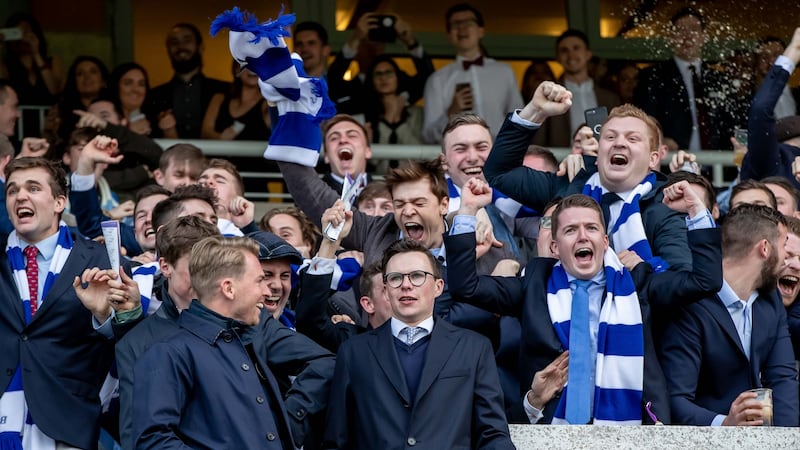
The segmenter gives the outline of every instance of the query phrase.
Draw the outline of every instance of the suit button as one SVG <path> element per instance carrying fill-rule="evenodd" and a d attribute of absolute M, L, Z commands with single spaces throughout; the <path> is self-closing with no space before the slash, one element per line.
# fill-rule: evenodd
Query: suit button
<path fill-rule="evenodd" d="M 296 415 L 298 418 L 302 418 L 305 414 L 305 411 L 301 409 L 297 411 L 296 410 Z"/>
<path fill-rule="evenodd" d="M 243 363 L 241 366 L 241 368 L 245 371 L 249 371 L 250 368 L 248 364 L 247 363 Z"/>
<path fill-rule="evenodd" d="M 274 433 L 271 432 L 266 435 L 267 440 L 271 441 L 275 440 L 276 437 Z"/>
<path fill-rule="evenodd" d="M 261 396 L 257 396 L 256 401 L 258 402 L 256 403 L 263 404 L 264 402 L 264 398 Z"/>
<path fill-rule="evenodd" d="M 20 337 L 22 341 L 28 341 L 28 335 L 26 334 L 22 334 Z"/>
<path fill-rule="evenodd" d="M 223 333 L 222 337 L 224 341 L 224 342 L 228 343 L 232 342 L 233 338 L 231 334 L 227 332 Z"/>
<path fill-rule="evenodd" d="M 416 442 L 415 438 L 411 437 L 410 436 L 407 440 L 407 444 L 410 446 L 412 446 L 416 445 L 417 442 Z"/>
<path fill-rule="evenodd" d="M 10 369 L 6 369 L 6 373 L 9 377 L 10 376 L 14 374 L 14 370 L 9 368 Z"/>
<path fill-rule="evenodd" d="M 403 403 L 403 407 L 405 408 L 409 408 L 410 406 L 410 404 L 408 403 Z"/>

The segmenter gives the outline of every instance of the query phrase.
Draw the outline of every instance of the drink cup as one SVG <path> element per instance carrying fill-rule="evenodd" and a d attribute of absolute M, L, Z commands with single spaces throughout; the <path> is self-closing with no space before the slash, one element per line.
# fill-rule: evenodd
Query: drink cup
<path fill-rule="evenodd" d="M 747 391 L 750 392 L 755 392 L 757 395 L 756 399 L 761 402 L 762 406 L 762 412 L 763 426 L 772 426 L 773 414 L 772 389 L 768 388 L 757 388 Z"/>

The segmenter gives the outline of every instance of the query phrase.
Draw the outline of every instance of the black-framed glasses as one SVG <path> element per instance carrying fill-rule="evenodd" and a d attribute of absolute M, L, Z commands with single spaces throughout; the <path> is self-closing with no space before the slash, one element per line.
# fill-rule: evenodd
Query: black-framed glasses
<path fill-rule="evenodd" d="M 411 284 L 416 287 L 422 286 L 426 282 L 427 276 L 435 277 L 432 273 L 421 270 L 417 270 L 407 273 L 392 272 L 384 275 L 383 280 L 386 285 L 392 288 L 397 288 L 401 286 L 405 277 L 407 276 Z"/>

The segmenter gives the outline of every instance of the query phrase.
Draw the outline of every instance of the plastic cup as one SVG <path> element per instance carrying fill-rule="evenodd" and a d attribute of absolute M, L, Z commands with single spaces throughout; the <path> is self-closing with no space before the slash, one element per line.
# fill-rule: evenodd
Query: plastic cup
<path fill-rule="evenodd" d="M 762 426 L 772 426 L 773 422 L 773 412 L 772 389 L 768 388 L 758 388 L 754 389 L 751 389 L 747 392 L 754 392 L 757 394 L 756 399 L 762 403 L 762 416 L 763 422 Z"/>

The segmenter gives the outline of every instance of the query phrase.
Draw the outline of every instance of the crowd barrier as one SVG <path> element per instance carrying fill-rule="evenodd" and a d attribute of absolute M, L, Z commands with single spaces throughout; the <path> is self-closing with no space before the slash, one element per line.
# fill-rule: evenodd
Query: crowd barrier
<path fill-rule="evenodd" d="M 190 143 L 201 149 L 206 155 L 218 157 L 240 157 L 261 158 L 268 142 L 256 141 L 186 140 L 156 139 L 163 149 L 180 142 Z M 371 146 L 374 160 L 432 159 L 441 152 L 440 146 L 432 145 L 383 145 L 375 144 Z M 727 186 L 731 181 L 724 178 L 724 168 L 734 166 L 733 157 L 733 152 L 725 150 L 708 150 L 697 152 L 697 161 L 703 165 L 712 167 L 713 184 L 717 187 Z M 277 180 L 282 178 L 281 173 L 259 172 L 248 171 L 246 167 L 238 167 L 243 178 L 259 178 Z M 247 198 L 261 200 L 279 199 L 288 200 L 289 196 L 266 192 L 248 192 Z M 569 148 L 550 148 L 560 161 L 569 153 Z"/>
<path fill-rule="evenodd" d="M 512 440 L 518 449 L 533 450 L 613 449 L 617 450 L 638 449 L 681 450 L 694 449 L 800 449 L 800 432 L 795 428 L 771 427 L 701 427 L 679 426 L 641 426 L 637 427 L 613 426 L 513 425 L 509 425 Z"/>

